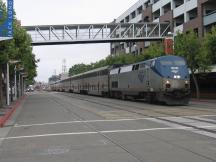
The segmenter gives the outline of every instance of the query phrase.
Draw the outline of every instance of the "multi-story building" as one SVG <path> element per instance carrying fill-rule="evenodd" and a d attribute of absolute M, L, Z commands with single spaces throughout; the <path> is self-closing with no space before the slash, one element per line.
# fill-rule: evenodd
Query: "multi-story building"
<path fill-rule="evenodd" d="M 167 22 L 171 23 L 171 31 L 174 35 L 178 32 L 185 32 L 192 29 L 200 36 L 203 36 L 205 32 L 209 31 L 213 25 L 216 25 L 216 0 L 140 0 L 136 3 L 125 12 L 121 15 L 114 21 L 117 23 L 128 23 L 151 22 Z M 138 54 L 142 52 L 145 48 L 149 46 L 150 42 L 122 43 L 111 43 L 111 54 L 128 53 Z"/>

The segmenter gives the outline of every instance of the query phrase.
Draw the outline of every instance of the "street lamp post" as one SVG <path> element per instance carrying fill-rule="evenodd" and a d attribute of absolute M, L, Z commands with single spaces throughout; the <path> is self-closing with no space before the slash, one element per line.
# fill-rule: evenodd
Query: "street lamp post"
<path fill-rule="evenodd" d="M 14 73 L 14 100 L 17 100 L 17 77 L 16 73 L 17 73 L 16 65 L 15 64 Z"/>
<path fill-rule="evenodd" d="M 9 73 L 10 69 L 9 68 L 9 64 L 16 64 L 22 62 L 18 60 L 9 60 L 11 61 L 7 62 L 7 70 L 6 81 L 7 79 L 6 83 L 6 87 L 7 91 L 6 89 L 7 93 L 7 104 L 9 107 L 10 103 L 10 82 Z M 16 76 L 15 77 L 16 79 Z M 11 90 L 12 92 L 12 89 Z"/>
<path fill-rule="evenodd" d="M 25 70 L 24 69 L 23 67 L 19 69 L 16 70 L 19 72 L 18 75 L 19 73 L 18 78 L 18 95 L 20 98 L 21 94 L 21 71 Z"/>
<path fill-rule="evenodd" d="M 27 73 L 23 72 L 25 73 L 21 73 L 21 94 L 23 97 L 25 88 L 24 84 L 25 85 L 24 81 L 26 80 L 23 80 L 27 77 Z"/>
<path fill-rule="evenodd" d="M 9 82 L 9 64 L 8 62 L 6 66 L 7 66 L 6 70 L 7 69 L 6 81 L 6 85 L 7 97 L 6 98 L 8 107 L 10 105 L 10 101 L 9 94 L 10 96 Z"/>

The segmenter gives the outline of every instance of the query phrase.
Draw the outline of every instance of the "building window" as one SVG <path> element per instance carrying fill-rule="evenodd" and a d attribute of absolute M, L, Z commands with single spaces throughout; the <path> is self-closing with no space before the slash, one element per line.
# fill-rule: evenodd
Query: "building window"
<path fill-rule="evenodd" d="M 198 28 L 196 28 L 192 30 L 196 33 L 197 37 L 199 35 L 199 31 Z"/>
<path fill-rule="evenodd" d="M 143 7 L 141 6 L 137 9 L 137 13 L 140 14 L 142 13 L 143 9 Z"/>
<path fill-rule="evenodd" d="M 174 2 L 174 8 L 176 8 L 182 5 L 183 3 L 184 5 L 184 0 L 176 0 L 172 1 Z"/>
<path fill-rule="evenodd" d="M 125 19 L 125 21 L 126 23 L 130 21 L 130 19 L 128 15 Z"/>
<path fill-rule="evenodd" d="M 163 8 L 163 14 L 165 14 L 170 11 L 171 11 L 171 3 L 166 4 Z"/>
<path fill-rule="evenodd" d="M 150 22 L 149 16 L 145 16 L 147 17 L 144 17 L 144 22 Z"/>
<path fill-rule="evenodd" d="M 155 0 L 152 2 L 156 3 L 160 0 Z"/>
<path fill-rule="evenodd" d="M 159 18 L 160 16 L 160 9 L 159 9 L 153 13 L 153 18 L 154 20 Z"/>
<path fill-rule="evenodd" d="M 197 13 L 197 8 L 194 9 L 188 12 L 187 17 L 188 15 L 188 19 L 189 21 L 194 19 L 197 18 L 198 12 Z"/>
<path fill-rule="evenodd" d="M 132 19 L 136 17 L 136 12 L 135 11 L 131 13 L 131 17 Z"/>
<path fill-rule="evenodd" d="M 151 2 L 149 1 L 151 0 L 149 0 L 145 3 L 144 4 L 144 9 L 148 8 Z"/>
<path fill-rule="evenodd" d="M 175 21 L 175 27 L 182 25 L 184 22 L 184 14 L 181 15 L 175 18 L 174 23 Z"/>

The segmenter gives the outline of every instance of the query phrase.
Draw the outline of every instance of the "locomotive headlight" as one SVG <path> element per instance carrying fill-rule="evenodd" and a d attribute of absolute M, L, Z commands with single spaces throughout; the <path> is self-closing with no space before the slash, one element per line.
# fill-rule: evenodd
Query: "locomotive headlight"
<path fill-rule="evenodd" d="M 170 81 L 168 80 L 167 79 L 166 84 L 170 84 Z"/>
<path fill-rule="evenodd" d="M 171 86 L 171 85 L 169 80 L 167 80 L 165 85 L 167 89 L 172 87 Z"/>
<path fill-rule="evenodd" d="M 182 77 L 179 75 L 174 75 L 175 80 L 176 79 L 180 79 Z"/>
<path fill-rule="evenodd" d="M 189 88 L 189 81 L 186 80 L 185 83 L 185 88 Z"/>

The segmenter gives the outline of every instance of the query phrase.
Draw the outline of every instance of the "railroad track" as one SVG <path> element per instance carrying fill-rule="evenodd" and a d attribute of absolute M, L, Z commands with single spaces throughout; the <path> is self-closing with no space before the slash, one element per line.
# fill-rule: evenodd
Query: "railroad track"
<path fill-rule="evenodd" d="M 72 98 L 78 99 L 84 101 L 90 102 L 91 103 L 100 105 L 105 106 L 110 108 L 111 107 L 116 109 L 125 111 L 139 115 L 150 118 L 156 119 L 158 120 L 167 122 L 180 125 L 181 126 L 192 128 L 198 130 L 206 131 L 207 132 L 216 134 L 216 132 L 215 130 L 211 130 L 204 128 L 199 127 L 184 123 L 182 123 L 175 121 L 156 116 L 144 114 L 141 112 L 134 111 L 134 108 L 138 110 L 147 110 L 152 112 L 161 114 L 162 115 L 166 115 L 174 117 L 180 117 L 186 119 L 191 119 L 191 118 L 189 117 L 183 117 L 180 115 L 174 115 L 171 113 L 163 112 L 152 109 L 154 108 L 148 109 L 150 108 L 145 108 L 137 106 L 133 106 L 133 111 L 130 106 L 123 104 L 113 105 L 108 105 L 112 102 L 106 102 L 106 104 L 103 100 L 103 103 L 97 101 L 93 99 L 94 100 L 89 99 L 85 99 L 78 96 L 75 97 L 75 95 L 73 96 L 69 95 L 65 93 L 62 93 L 61 95 L 69 97 L 74 97 Z M 213 123 L 210 121 L 202 120 L 202 121 L 203 122 L 211 124 L 215 124 L 215 122 Z M 201 121 L 201 120 L 201 119 L 192 118 L 192 121 L 193 120 L 197 121 Z M 125 106 L 126 107 L 130 108 L 130 109 L 126 109 Z M 124 108 L 122 107 L 123 106 L 124 106 Z"/>
<path fill-rule="evenodd" d="M 104 102 L 102 103 L 95 100 L 85 99 L 78 96 L 74 97 L 74 95 L 73 98 L 95 104 L 100 105 L 106 106 L 110 108 L 110 107 L 116 109 L 125 111 L 146 117 L 155 119 L 173 124 L 177 124 L 178 125 L 196 130 L 203 131 L 211 133 L 216 134 L 216 131 L 203 128 L 195 126 L 188 124 L 178 122 L 163 118 L 164 117 L 157 117 L 150 115 L 142 114 L 144 113 L 134 111 L 127 105 L 122 105 L 128 107 L 131 109 L 120 108 L 122 107 L 118 106 L 108 105 L 111 103 L 106 103 Z M 129 149 L 125 146 L 119 143 L 111 138 L 107 135 L 103 133 L 100 132 L 93 124 L 84 122 L 85 125 L 89 128 L 93 130 L 115 145 L 123 150 L 129 154 L 137 160 L 135 161 L 142 162 L 146 162 L 146 160 L 141 157 L 134 152 Z M 154 138 L 158 138 L 162 141 L 169 144 L 174 145 L 182 149 L 190 152 L 201 157 L 214 161 L 214 159 L 212 159 L 206 156 L 201 154 L 182 146 L 176 144 L 158 137 L 154 137 Z M 61 99 L 57 98 L 59 99 L 53 99 L 54 101 L 60 105 L 60 106 L 65 107 L 65 103 L 62 103 L 62 97 Z M 75 112 L 71 110 L 71 112 L 75 114 L 81 121 L 85 121 L 85 119 L 81 116 Z M 72 97 L 72 96 L 64 94 L 63 95 L 63 96 L 70 97 Z M 204 121 L 201 122 L 211 123 L 212 125 L 212 122 Z M 67 104 L 72 104 L 67 100 L 64 101 L 69 103 Z M 194 120 L 200 121 L 201 120 L 197 119 L 191 118 Z M 183 117 L 186 119 L 190 119 L 190 117 Z M 136 107 L 135 109 L 141 109 L 140 107 Z M 148 110 L 154 111 L 155 110 L 147 109 Z M 66 105 L 67 109 L 69 108 Z M 142 109 L 146 109 L 144 108 L 142 107 Z M 164 113 L 159 112 L 162 114 Z M 166 113 L 165 113 L 166 115 L 168 114 Z M 180 116 L 175 116 L 178 117 Z"/>
<path fill-rule="evenodd" d="M 104 137 L 107 140 L 116 146 L 120 148 L 126 152 L 131 156 L 138 162 L 146 162 L 146 160 L 141 157 L 134 152 L 128 149 L 124 146 L 111 138 L 106 135 L 107 134 L 101 133 L 98 129 L 97 131 L 97 127 L 96 129 L 95 126 L 89 123 L 83 122 L 83 124 L 84 124 L 90 129 L 96 132 L 100 135 Z M 78 120 L 82 121 L 86 121 L 85 120 L 82 116 L 70 109 L 70 112 L 74 114 L 76 117 L 77 115 Z M 62 107 L 67 109 L 68 111 L 68 107 L 63 104 L 64 103 L 57 101 L 59 100 L 53 99 L 52 99 L 53 101 Z"/>
<path fill-rule="evenodd" d="M 100 97 L 97 98 L 97 100 L 90 98 L 89 97 L 93 97 L 92 96 L 88 96 L 88 97 L 88 99 L 82 97 L 78 97 L 81 95 L 79 94 L 73 94 L 71 95 L 67 93 L 59 93 L 62 95 L 69 97 L 71 97 L 85 101 L 93 103 L 98 104 L 105 106 L 109 106 L 114 103 L 116 105 L 115 106 L 111 105 L 111 106 L 116 108 L 123 107 L 121 106 L 127 107 L 131 109 L 131 106 L 134 108 L 136 108 L 138 110 L 146 110 L 150 111 L 164 115 L 179 117 L 183 116 L 181 115 L 177 115 L 173 113 L 162 112 L 158 110 L 152 109 L 153 108 L 159 108 L 159 107 L 160 106 L 160 108 L 166 108 L 168 107 L 162 105 L 154 105 L 150 104 L 148 105 L 152 108 L 144 108 L 143 106 L 139 106 L 131 105 L 130 107 L 128 104 L 124 104 L 123 105 L 122 100 L 118 100 L 114 99 L 110 102 Z M 194 108 L 190 106 L 175 106 L 173 107 L 169 107 L 173 109 L 184 109 L 188 110 L 189 109 L 195 111 L 207 112 L 212 113 L 216 115 L 216 111 L 206 110 L 199 108 Z M 99 99 L 101 102 L 98 102 Z M 117 101 L 115 103 L 113 101 Z M 104 103 L 101 103 L 102 101 Z"/>

